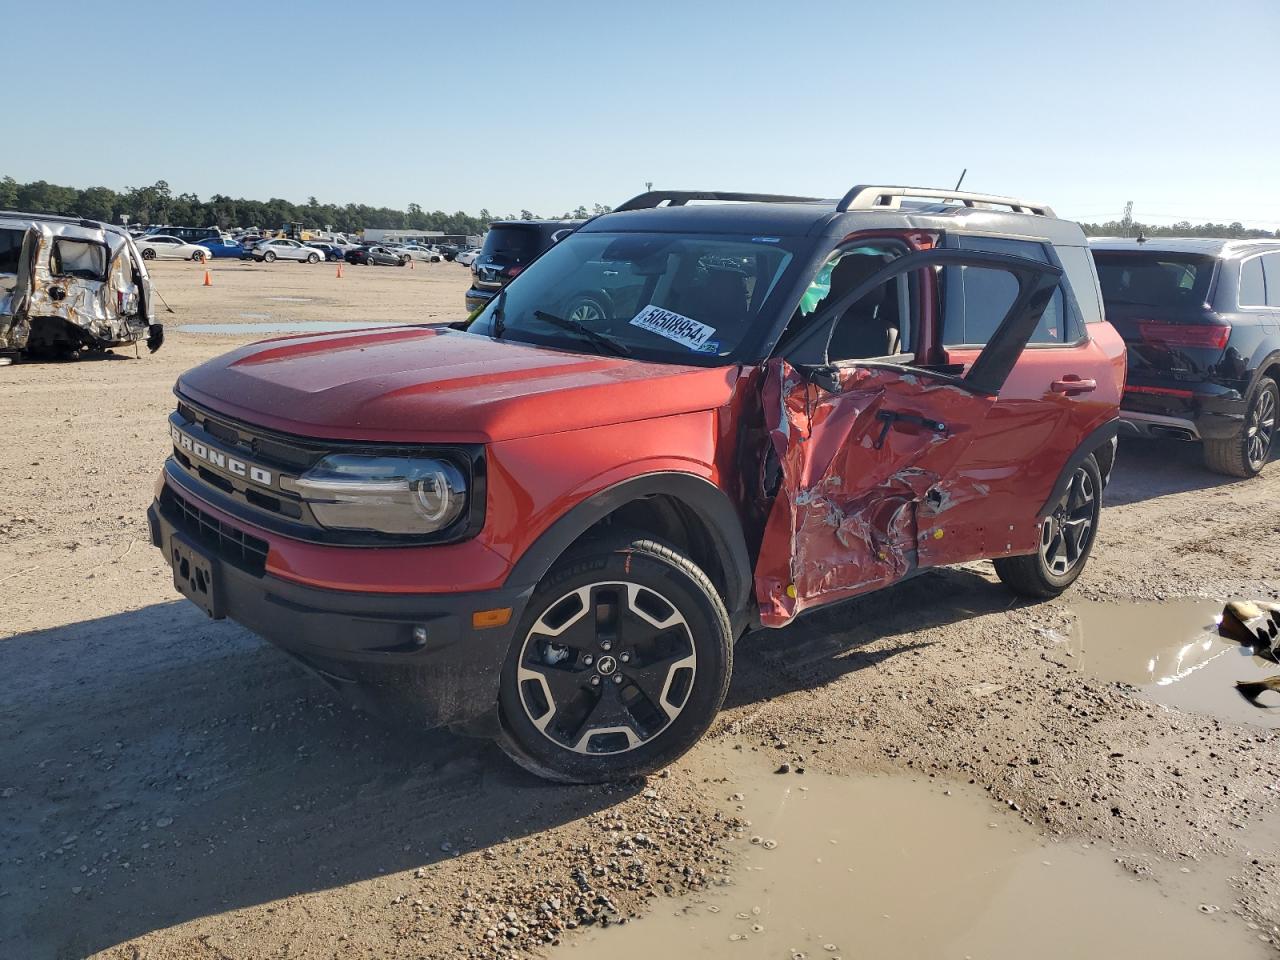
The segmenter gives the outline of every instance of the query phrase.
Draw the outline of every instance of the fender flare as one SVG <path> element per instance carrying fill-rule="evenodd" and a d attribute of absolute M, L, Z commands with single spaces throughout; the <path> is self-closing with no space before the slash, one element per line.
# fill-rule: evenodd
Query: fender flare
<path fill-rule="evenodd" d="M 1103 423 L 1088 434 L 1063 467 L 1048 498 L 1037 514 L 1037 520 L 1044 518 L 1067 491 L 1068 486 L 1075 471 L 1085 459 L 1100 447 L 1115 442 L 1118 435 L 1120 419 L 1116 418 Z"/>
<path fill-rule="evenodd" d="M 565 551 L 585 532 L 601 520 L 627 503 L 657 495 L 663 495 L 679 501 L 695 513 L 709 531 L 725 572 L 726 599 L 731 619 L 735 620 L 747 606 L 753 585 L 753 571 L 739 514 L 726 493 L 707 480 L 693 474 L 668 471 L 645 474 L 625 480 L 604 489 L 577 504 L 551 524 L 524 552 L 508 576 L 506 586 L 528 587 L 537 584 Z"/>
<path fill-rule="evenodd" d="M 1274 349 L 1264 355 L 1251 371 L 1248 389 L 1244 397 L 1246 401 L 1251 397 L 1261 379 L 1266 375 L 1266 371 L 1274 366 L 1280 366 L 1280 350 Z"/>

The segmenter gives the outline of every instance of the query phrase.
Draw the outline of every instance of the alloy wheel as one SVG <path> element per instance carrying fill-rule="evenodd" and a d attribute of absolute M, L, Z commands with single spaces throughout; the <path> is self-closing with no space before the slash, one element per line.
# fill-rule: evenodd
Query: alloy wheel
<path fill-rule="evenodd" d="M 1041 557 L 1046 569 L 1056 576 L 1064 576 L 1077 566 L 1087 551 L 1094 533 L 1094 517 L 1097 494 L 1093 478 L 1083 466 L 1077 468 L 1064 495 L 1042 524 Z"/>
<path fill-rule="evenodd" d="M 697 664 L 692 634 L 683 614 L 673 603 L 653 589 L 627 581 L 598 582 L 571 590 L 549 605 L 528 631 L 516 666 L 520 702 L 529 721 L 541 734 L 561 748 L 575 753 L 595 755 L 624 753 L 640 747 L 664 731 L 680 715 L 692 690 Z"/>
<path fill-rule="evenodd" d="M 588 324 L 602 320 L 604 315 L 595 302 L 591 300 L 582 300 L 569 312 L 568 319 L 574 321 Z"/>
<path fill-rule="evenodd" d="M 1246 454 L 1250 466 L 1255 470 L 1259 470 L 1264 466 L 1270 454 L 1275 428 L 1276 412 L 1276 393 L 1273 389 L 1265 388 L 1259 391 L 1248 417 L 1245 434 Z"/>

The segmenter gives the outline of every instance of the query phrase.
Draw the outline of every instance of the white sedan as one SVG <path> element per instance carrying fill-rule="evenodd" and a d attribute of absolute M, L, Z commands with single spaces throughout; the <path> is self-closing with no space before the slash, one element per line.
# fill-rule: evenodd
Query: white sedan
<path fill-rule="evenodd" d="M 180 259 L 198 261 L 205 261 L 212 257 L 211 251 L 207 247 L 183 241 L 175 237 L 164 235 L 143 236 L 135 242 L 143 259 Z"/>
<path fill-rule="evenodd" d="M 455 257 L 455 262 L 469 267 L 480 253 L 479 249 L 474 249 L 461 252 Z"/>
<path fill-rule="evenodd" d="M 404 254 L 417 261 L 436 262 L 443 262 L 443 257 L 438 251 L 431 247 L 417 244 L 407 244 L 392 248 L 397 252 Z"/>
<path fill-rule="evenodd" d="M 292 239 L 273 239 L 259 242 L 250 252 L 253 260 L 260 262 L 273 262 L 278 259 L 285 260 L 305 261 L 314 264 L 324 258 L 322 252 Z"/>

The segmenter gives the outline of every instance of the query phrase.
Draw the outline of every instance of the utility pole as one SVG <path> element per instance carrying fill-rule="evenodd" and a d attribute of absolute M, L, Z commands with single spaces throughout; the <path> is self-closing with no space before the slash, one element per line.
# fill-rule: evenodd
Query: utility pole
<path fill-rule="evenodd" d="M 652 181 L 646 181 L 645 184 L 646 192 L 651 192 L 653 185 Z"/>
<path fill-rule="evenodd" d="M 1134 202 L 1131 200 L 1126 203 L 1122 220 L 1123 234 L 1126 239 L 1128 237 L 1133 223 L 1132 213 Z"/>

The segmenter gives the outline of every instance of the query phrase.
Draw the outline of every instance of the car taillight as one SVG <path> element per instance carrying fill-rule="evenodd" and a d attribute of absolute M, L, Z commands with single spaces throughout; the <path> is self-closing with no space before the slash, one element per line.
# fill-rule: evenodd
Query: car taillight
<path fill-rule="evenodd" d="M 1221 322 L 1184 324 L 1144 320 L 1137 323 L 1139 334 L 1143 341 L 1154 344 L 1178 347 L 1191 347 L 1221 349 L 1225 348 L 1231 333 L 1231 325 Z"/>
<path fill-rule="evenodd" d="M 512 265 L 505 269 L 505 275 L 509 278 L 513 278 L 520 274 L 524 270 L 524 265 Z"/>

